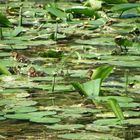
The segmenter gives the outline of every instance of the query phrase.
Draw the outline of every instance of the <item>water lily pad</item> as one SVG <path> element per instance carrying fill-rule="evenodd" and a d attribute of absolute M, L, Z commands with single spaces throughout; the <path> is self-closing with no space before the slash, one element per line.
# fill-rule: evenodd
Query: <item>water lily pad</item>
<path fill-rule="evenodd" d="M 1 99 L 0 102 L 0 106 L 8 105 L 12 104 L 16 104 L 17 100 L 15 99 Z"/>
<path fill-rule="evenodd" d="M 28 79 L 31 81 L 51 81 L 55 78 L 52 76 L 48 76 L 46 77 L 35 77 Z M 63 77 L 56 77 L 56 81 L 63 80 Z"/>
<path fill-rule="evenodd" d="M 29 119 L 27 114 L 19 113 L 21 114 L 7 114 L 3 116 L 6 118 L 11 119 L 24 120 L 28 120 Z"/>
<path fill-rule="evenodd" d="M 86 133 L 82 132 L 84 133 L 80 132 L 82 133 L 77 133 L 63 134 L 57 136 L 60 138 L 74 140 L 99 140 L 103 139 L 104 140 L 109 140 L 107 139 L 112 140 L 121 140 L 121 138 L 115 137 L 113 135 L 109 134 L 93 133 Z"/>
<path fill-rule="evenodd" d="M 25 107 L 35 105 L 38 103 L 36 101 L 28 100 L 20 100 L 22 101 L 17 101 L 16 106 Z"/>
<path fill-rule="evenodd" d="M 123 124 L 121 123 L 123 122 L 118 119 L 101 119 L 94 121 L 93 124 L 98 125 L 104 126 L 106 125 L 110 126 L 119 125 Z"/>
<path fill-rule="evenodd" d="M 77 118 L 81 118 L 83 116 L 81 114 L 77 114 L 67 113 L 62 113 L 58 115 L 55 116 L 58 118 L 63 118 L 61 119 L 70 118 L 74 118 L 72 119 Z"/>
<path fill-rule="evenodd" d="M 15 96 L 21 98 L 30 96 L 28 95 L 30 94 L 26 92 L 28 91 L 23 90 L 19 89 L 21 90 L 15 89 L 5 89 L 2 91 L 0 91 L 0 95 L 1 93 L 2 95 L 8 97 L 6 96 L 10 96 L 15 97 Z"/>
<path fill-rule="evenodd" d="M 0 57 L 9 57 L 10 55 L 10 53 L 5 52 L 1 52 L 0 55 Z"/>
<path fill-rule="evenodd" d="M 80 114 L 89 112 L 92 113 L 96 113 L 101 111 L 97 109 L 86 108 L 82 107 L 71 107 L 63 109 L 64 112 L 68 114 Z"/>
<path fill-rule="evenodd" d="M 17 113 L 25 113 L 37 111 L 37 108 L 33 107 L 27 107 L 29 106 L 25 107 L 27 106 L 23 107 L 16 107 L 12 109 Z"/>
<path fill-rule="evenodd" d="M 85 40 L 77 39 L 75 42 L 79 44 L 90 45 L 101 45 L 99 46 L 104 45 L 102 46 L 107 45 L 105 46 L 111 45 L 115 45 L 114 40 L 113 42 L 113 38 L 94 38 L 96 39 Z"/>
<path fill-rule="evenodd" d="M 123 102 L 125 103 L 119 103 L 120 107 L 129 108 L 133 108 L 140 107 L 140 103 L 133 102 L 129 103 L 125 102 L 127 103 Z"/>
<path fill-rule="evenodd" d="M 87 130 L 98 132 L 110 132 L 112 129 L 108 126 L 104 126 L 92 124 L 88 124 L 86 127 L 86 131 Z"/>
<path fill-rule="evenodd" d="M 80 124 L 66 124 L 62 125 L 58 124 L 57 124 L 50 126 L 46 126 L 47 128 L 57 130 L 76 130 L 74 129 L 84 128 L 84 125 Z"/>
<path fill-rule="evenodd" d="M 124 116 L 129 117 L 136 117 L 140 116 L 140 112 L 136 111 L 124 111 L 123 114 L 124 112 Z"/>
<path fill-rule="evenodd" d="M 62 120 L 58 118 L 54 118 L 50 117 L 52 118 L 48 117 L 40 117 L 36 118 L 38 117 L 34 117 L 30 119 L 31 122 L 42 123 L 48 124 L 52 124 L 57 123 L 61 121 Z"/>
<path fill-rule="evenodd" d="M 3 114 L 2 110 L 1 112 L 0 110 L 0 116 L 4 115 Z"/>
<path fill-rule="evenodd" d="M 56 111 L 37 111 L 39 112 L 34 112 L 28 113 L 26 114 L 30 116 L 30 118 L 35 117 L 42 117 L 51 115 L 55 115 L 56 113 Z"/>
<path fill-rule="evenodd" d="M 7 118 L 3 117 L 0 117 L 0 121 L 5 120 Z"/>
<path fill-rule="evenodd" d="M 124 121 L 126 124 L 135 125 L 140 125 L 140 119 L 138 118 L 131 118 L 133 119 L 128 119 Z"/>
<path fill-rule="evenodd" d="M 133 98 L 126 97 L 118 96 L 99 96 L 101 97 L 96 97 L 96 100 L 99 101 L 107 101 L 109 99 L 115 99 L 119 102 L 125 103 L 129 103 L 133 101 Z"/>
<path fill-rule="evenodd" d="M 57 84 L 54 89 L 54 91 L 68 91 L 72 90 L 72 86 L 70 85 L 59 85 Z M 36 88 L 46 90 L 47 90 L 51 91 L 52 89 L 52 84 L 50 85 L 38 85 L 34 87 Z"/>

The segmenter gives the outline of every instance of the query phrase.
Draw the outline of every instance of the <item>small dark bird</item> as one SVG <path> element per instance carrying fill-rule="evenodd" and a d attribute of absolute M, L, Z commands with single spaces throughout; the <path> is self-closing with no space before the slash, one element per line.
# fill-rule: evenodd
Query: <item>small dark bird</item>
<path fill-rule="evenodd" d="M 27 57 L 23 55 L 16 52 L 12 52 L 11 56 L 15 59 L 13 60 L 15 60 L 22 63 L 30 64 L 31 62 Z"/>
<path fill-rule="evenodd" d="M 139 28 L 135 28 L 130 32 L 128 33 L 135 35 L 136 36 L 140 35 L 140 31 Z"/>
<path fill-rule="evenodd" d="M 115 39 L 114 40 L 117 45 L 118 46 L 119 46 L 122 52 L 127 52 L 128 51 L 127 47 L 131 47 L 133 43 L 129 38 L 119 35 L 120 36 L 115 37 Z M 123 48 L 124 46 L 124 50 Z"/>
<path fill-rule="evenodd" d="M 8 68 L 10 69 L 8 69 L 11 74 L 22 74 L 21 69 L 22 68 L 18 65 L 14 66 Z"/>
<path fill-rule="evenodd" d="M 37 71 L 34 67 L 30 67 L 28 72 L 28 76 L 33 77 L 44 77 L 48 75 L 46 73 L 41 71 Z"/>

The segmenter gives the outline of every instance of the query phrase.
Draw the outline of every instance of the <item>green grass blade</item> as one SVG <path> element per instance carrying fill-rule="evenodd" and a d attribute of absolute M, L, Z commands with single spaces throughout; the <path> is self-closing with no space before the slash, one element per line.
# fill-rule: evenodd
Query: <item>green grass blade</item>
<path fill-rule="evenodd" d="M 108 99 L 107 103 L 108 103 L 115 115 L 119 120 L 124 120 L 125 119 L 121 108 L 120 105 L 119 105 L 117 100 L 115 99 L 109 98 L 111 99 Z"/>
<path fill-rule="evenodd" d="M 125 11 L 129 10 L 133 8 L 137 8 L 140 7 L 140 4 L 138 3 L 129 3 L 125 4 L 117 4 L 112 7 L 111 10 L 111 11 L 115 12 L 113 11 Z"/>
<path fill-rule="evenodd" d="M 102 67 L 98 67 L 95 71 L 95 73 L 94 71 L 91 77 L 91 79 L 95 80 L 96 79 L 101 79 L 101 83 L 105 78 L 107 78 L 113 69 L 113 66 L 100 66 Z"/>
<path fill-rule="evenodd" d="M 83 96 L 87 97 L 87 94 L 82 85 L 83 84 L 81 84 L 78 82 L 73 82 L 72 85 L 79 93 L 82 97 Z"/>
<path fill-rule="evenodd" d="M 11 75 L 11 74 L 7 69 L 5 66 L 1 65 L 0 66 L 0 75 L 4 74 L 5 75 Z"/>

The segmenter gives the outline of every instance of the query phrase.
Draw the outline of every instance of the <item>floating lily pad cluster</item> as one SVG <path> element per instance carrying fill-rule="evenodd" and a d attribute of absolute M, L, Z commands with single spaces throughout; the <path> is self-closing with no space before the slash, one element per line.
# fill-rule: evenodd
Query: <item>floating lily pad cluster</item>
<path fill-rule="evenodd" d="M 125 137 L 124 134 L 130 132 L 132 139 L 137 138 L 139 134 L 140 116 L 139 110 L 140 106 L 139 97 L 140 84 L 139 75 L 140 68 L 139 47 L 140 37 L 139 14 L 139 3 L 130 3 L 126 0 L 116 0 L 118 1 L 104 0 L 100 1 L 96 0 L 88 0 L 84 2 L 77 3 L 63 2 L 52 3 L 30 2 L 21 2 L 12 0 L 7 3 L 7 7 L 1 4 L 2 13 L 0 13 L 0 26 L 1 30 L 0 53 L 0 132 L 0 138 L 15 139 L 15 137 L 7 134 L 13 131 L 16 136 L 23 134 L 23 139 L 27 139 L 27 134 L 31 140 L 31 135 L 34 139 L 38 129 L 43 133 L 44 139 L 48 138 L 53 139 L 67 139 L 84 140 L 105 139 L 119 140 Z M 24 124 L 29 124 L 26 126 L 21 126 L 17 133 L 14 132 L 13 122 Z M 10 130 L 1 127 L 4 125 L 10 127 Z M 136 131 L 133 135 L 131 132 L 131 128 Z"/>

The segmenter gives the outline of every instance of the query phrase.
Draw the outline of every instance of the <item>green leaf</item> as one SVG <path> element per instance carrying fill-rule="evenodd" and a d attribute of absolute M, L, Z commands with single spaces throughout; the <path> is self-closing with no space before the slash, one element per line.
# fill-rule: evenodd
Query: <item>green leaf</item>
<path fill-rule="evenodd" d="M 24 120 L 28 120 L 29 118 L 27 114 L 25 113 L 26 114 L 21 113 L 19 114 L 7 114 L 3 116 L 6 118 L 11 119 Z"/>
<path fill-rule="evenodd" d="M 74 6 L 76 7 L 72 7 L 65 10 L 67 11 L 65 12 L 73 14 L 75 17 L 83 15 L 89 17 L 91 17 L 96 16 L 94 17 L 99 18 L 100 17 L 98 13 L 97 14 L 97 10 L 96 12 L 93 8 L 89 7 L 81 6 Z"/>
<path fill-rule="evenodd" d="M 38 54 L 42 57 L 54 58 L 58 58 L 61 59 L 63 56 L 63 52 L 61 51 L 49 50 L 46 52 L 42 52 Z"/>
<path fill-rule="evenodd" d="M 101 83 L 100 85 L 101 81 L 101 79 L 97 79 L 95 80 L 91 80 L 83 84 L 83 87 L 88 97 L 93 98 L 97 97 L 98 95 L 99 97 L 100 89 L 101 85 L 100 87 Z"/>
<path fill-rule="evenodd" d="M 111 0 L 103 0 L 101 1 L 105 2 L 109 4 L 113 4 L 126 3 L 129 1 L 125 0 L 113 0 L 115 1 Z"/>
<path fill-rule="evenodd" d="M 86 96 L 87 98 L 87 94 L 82 85 L 83 84 L 81 84 L 78 82 L 73 82 L 72 85 L 79 93 L 81 96 Z"/>
<path fill-rule="evenodd" d="M 96 97 L 96 100 L 100 102 L 105 102 L 109 99 L 112 98 L 110 99 L 114 99 L 118 101 L 120 105 L 122 103 L 123 104 L 127 103 L 125 104 L 131 104 L 132 101 L 133 103 L 133 98 L 120 96 L 98 96 L 100 97 Z"/>
<path fill-rule="evenodd" d="M 111 131 L 112 129 L 108 126 L 104 126 L 96 125 L 92 123 L 93 124 L 90 124 L 86 125 L 86 130 L 97 132 L 107 133 Z"/>
<path fill-rule="evenodd" d="M 5 120 L 7 118 L 3 117 L 0 117 L 0 121 Z"/>
<path fill-rule="evenodd" d="M 26 106 L 28 107 L 25 106 L 25 107 L 20 106 L 22 107 L 16 107 L 12 109 L 17 113 L 25 113 L 37 111 L 37 108 L 29 106 L 30 107 Z"/>
<path fill-rule="evenodd" d="M 57 130 L 73 130 L 81 128 L 84 128 L 84 125 L 80 124 L 66 124 L 62 125 L 60 124 L 56 124 L 51 126 L 46 126 L 47 128 Z"/>
<path fill-rule="evenodd" d="M 15 27 L 14 32 L 13 30 L 12 35 L 13 37 L 20 36 L 20 35 L 25 29 L 22 27 Z"/>
<path fill-rule="evenodd" d="M 2 74 L 7 75 L 11 75 L 11 74 L 7 69 L 6 67 L 0 64 L 0 76 Z"/>
<path fill-rule="evenodd" d="M 123 139 L 114 136 L 110 134 L 95 133 L 94 131 L 94 133 L 84 132 L 78 132 L 74 133 L 67 133 L 58 135 L 58 137 L 62 139 L 77 140 L 121 140 Z"/>
<path fill-rule="evenodd" d="M 27 113 L 27 116 L 28 114 L 30 118 L 35 117 L 42 117 L 50 115 L 55 115 L 56 113 L 56 111 L 39 111 L 35 112 Z"/>
<path fill-rule="evenodd" d="M 138 3 L 129 3 L 125 4 L 118 4 L 114 5 L 111 9 L 111 11 L 125 11 L 129 10 L 133 8 L 137 8 L 140 7 L 140 4 Z"/>
<path fill-rule="evenodd" d="M 58 118 L 46 117 L 40 117 L 36 118 L 38 117 L 34 117 L 29 120 L 32 122 L 41 123 L 52 124 L 57 123 L 61 121 L 62 120 Z"/>
<path fill-rule="evenodd" d="M 63 20 L 64 21 L 66 21 L 67 17 L 67 15 L 62 9 L 58 8 L 56 4 L 50 4 L 46 6 L 46 9 L 50 15 L 57 17 Z"/>
<path fill-rule="evenodd" d="M 138 118 L 131 118 L 133 119 L 128 119 L 124 121 L 126 124 L 135 125 L 137 126 L 140 125 L 140 119 Z"/>
<path fill-rule="evenodd" d="M 125 119 L 122 111 L 120 106 L 119 105 L 117 100 L 111 98 L 109 99 L 108 99 L 107 103 L 108 103 L 115 115 L 118 119 L 123 120 Z"/>
<path fill-rule="evenodd" d="M 93 124 L 97 125 L 106 126 L 108 125 L 109 126 L 119 125 L 123 123 L 119 120 L 121 119 L 112 119 L 108 118 L 110 119 L 100 119 L 93 122 Z"/>
<path fill-rule="evenodd" d="M 91 77 L 91 79 L 99 79 L 100 77 L 101 81 L 101 82 L 106 78 L 107 78 L 113 69 L 113 66 L 100 66 L 102 67 L 98 67 L 93 73 Z"/>
<path fill-rule="evenodd" d="M 99 96 L 100 90 L 100 84 L 101 80 L 99 79 L 95 79 L 97 80 L 91 80 L 85 83 L 81 84 L 78 82 L 76 82 L 72 83 L 73 87 L 77 90 L 79 90 L 77 91 L 81 94 L 80 95 L 87 97 L 93 98 Z"/>
<path fill-rule="evenodd" d="M 101 18 L 87 22 L 90 24 L 86 27 L 89 29 L 96 29 L 100 27 L 101 27 L 107 23 L 107 19 L 105 18 Z M 96 41 L 96 43 L 97 43 L 97 42 Z"/>
<path fill-rule="evenodd" d="M 10 27 L 11 25 L 11 24 L 7 17 L 1 13 L 0 14 L 0 27 Z"/>

